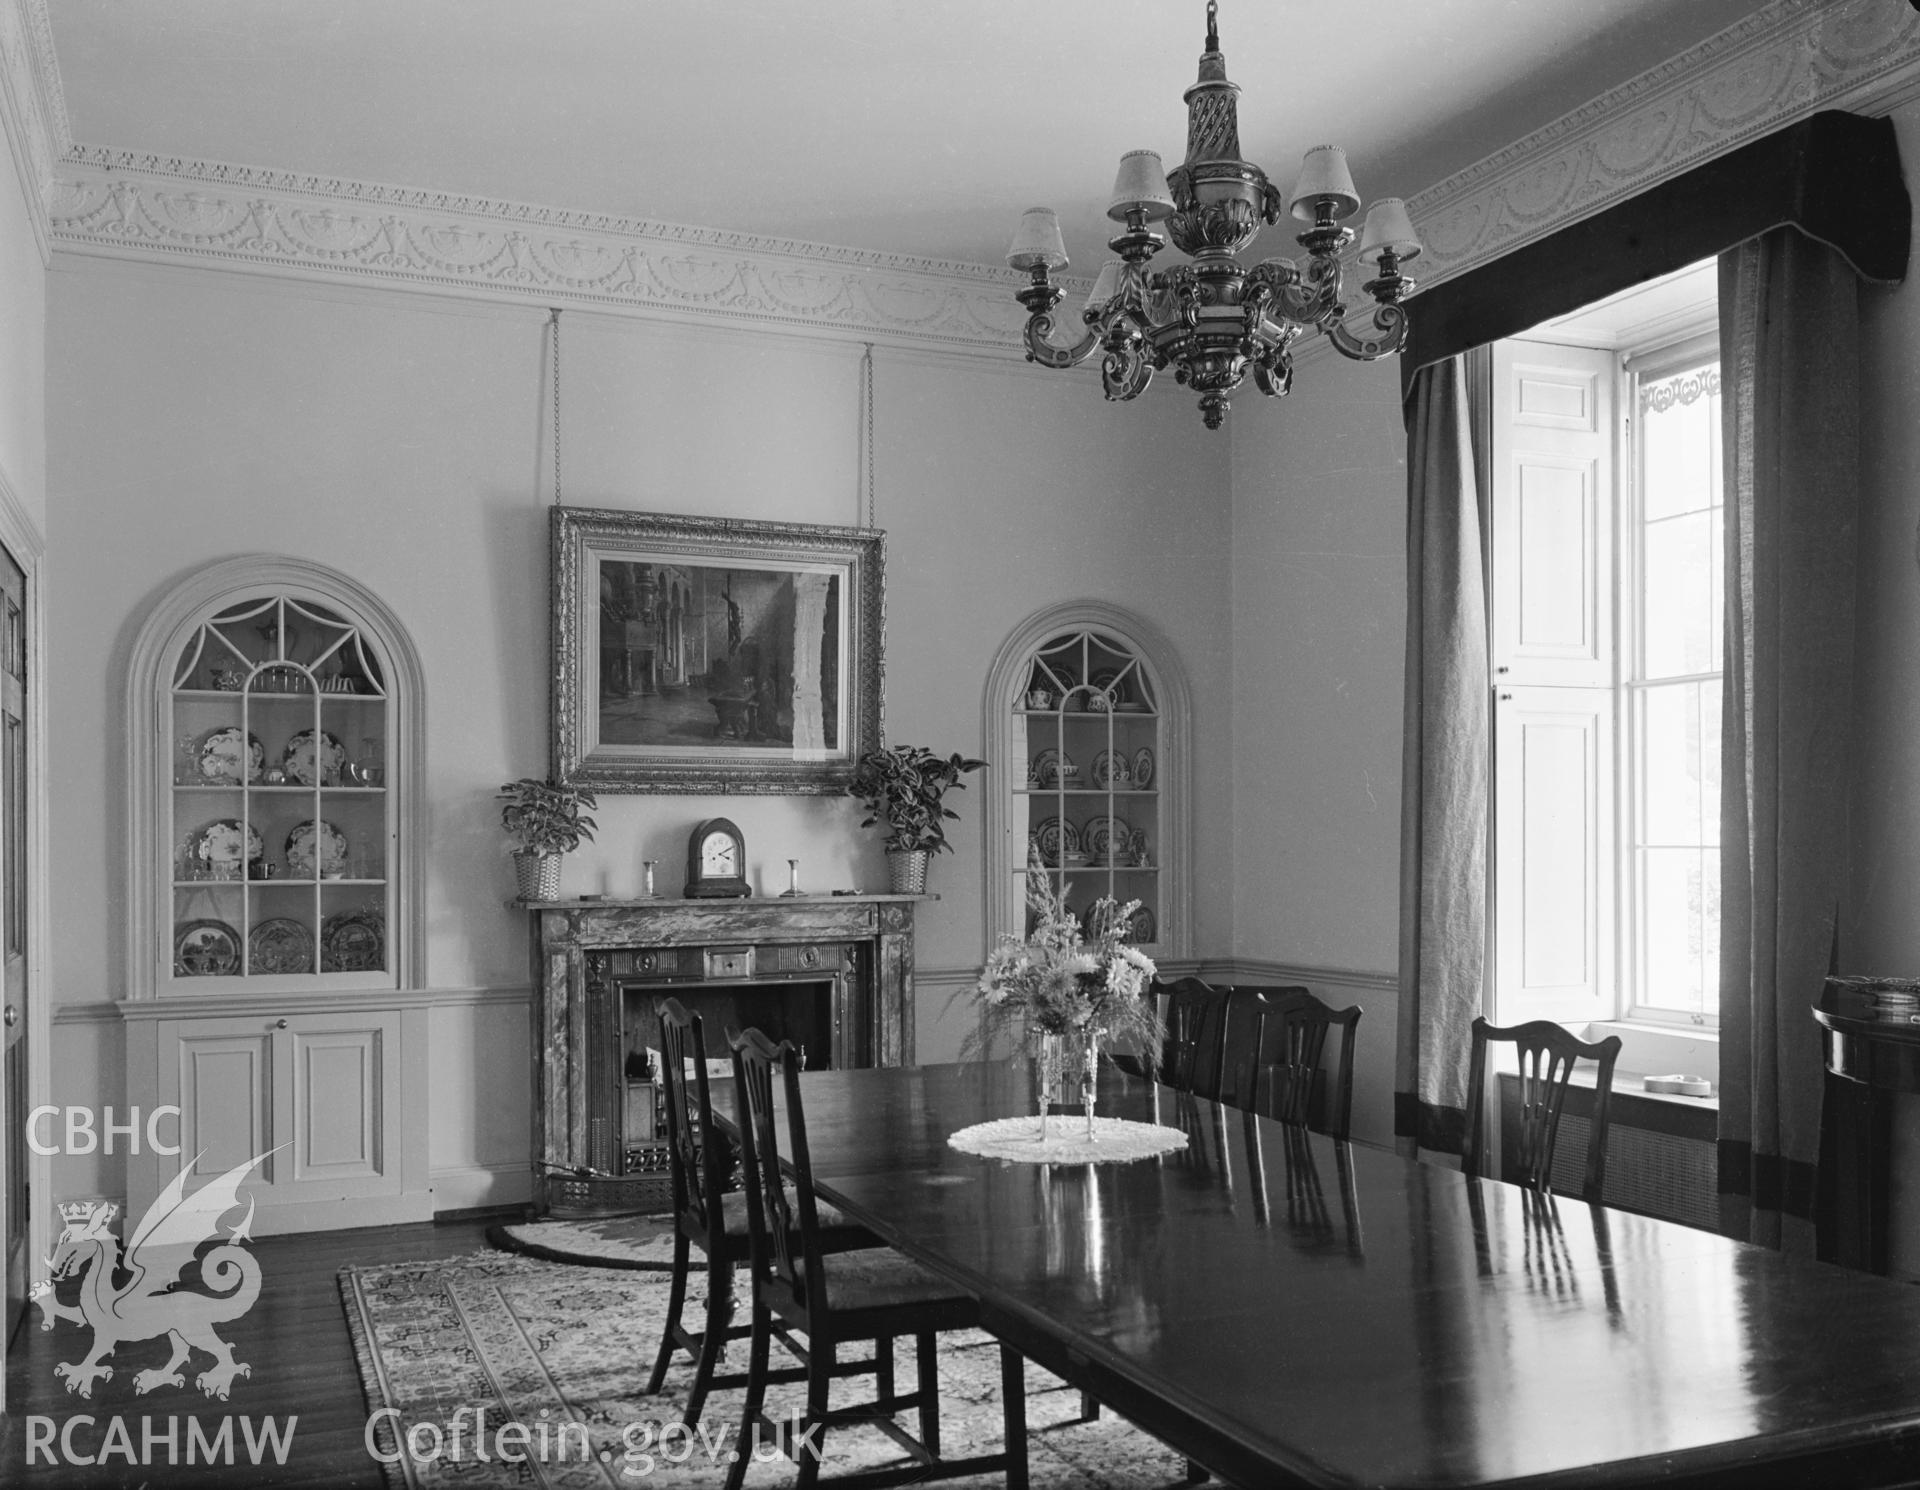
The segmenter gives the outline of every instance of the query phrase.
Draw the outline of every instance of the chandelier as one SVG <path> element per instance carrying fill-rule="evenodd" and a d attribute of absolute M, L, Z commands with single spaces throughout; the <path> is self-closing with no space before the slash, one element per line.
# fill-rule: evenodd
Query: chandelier
<path fill-rule="evenodd" d="M 1016 296 L 1029 313 L 1024 333 L 1028 359 L 1053 368 L 1070 368 L 1103 349 L 1102 383 L 1108 400 L 1132 400 L 1148 386 L 1156 370 L 1172 366 L 1175 380 L 1197 391 L 1205 425 L 1217 430 L 1249 368 L 1261 393 L 1282 397 L 1291 387 L 1293 345 L 1301 334 L 1317 328 L 1348 358 L 1369 361 L 1400 351 L 1409 326 L 1401 300 L 1416 287 L 1399 269 L 1421 251 L 1402 200 L 1382 198 L 1367 212 L 1359 254 L 1376 272 L 1362 287 L 1378 304 L 1365 328 L 1346 324 L 1341 256 L 1354 234 L 1339 224 L 1361 206 L 1341 148 L 1323 145 L 1307 152 L 1291 197 L 1284 200 L 1257 165 L 1240 158 L 1235 85 L 1227 79 L 1217 30 L 1217 0 L 1208 0 L 1206 46 L 1196 83 L 1182 95 L 1189 108 L 1188 158 L 1169 175 L 1156 151 L 1130 151 L 1122 157 L 1107 215 L 1123 228 L 1108 244 L 1117 257 L 1103 265 L 1081 316 L 1087 331 L 1072 347 L 1054 344 L 1055 310 L 1064 293 L 1048 276 L 1069 264 L 1056 213 L 1042 207 L 1025 212 L 1007 256 L 1011 266 L 1032 276 Z M 1284 211 L 1311 226 L 1296 239 L 1309 254 L 1304 267 L 1279 256 L 1244 268 L 1237 257 L 1266 225 L 1278 224 Z M 1160 272 L 1147 266 L 1166 241 L 1149 225 L 1162 221 L 1189 261 Z"/>

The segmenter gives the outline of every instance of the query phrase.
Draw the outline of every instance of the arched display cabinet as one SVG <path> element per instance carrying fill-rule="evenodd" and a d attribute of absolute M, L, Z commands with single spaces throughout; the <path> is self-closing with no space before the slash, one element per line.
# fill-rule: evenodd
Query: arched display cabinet
<path fill-rule="evenodd" d="M 1028 927 L 1027 886 L 1030 874 L 1043 874 L 1066 892 L 1069 908 L 1083 913 L 1100 896 L 1141 903 L 1135 932 L 1141 945 L 1161 961 L 1187 957 L 1190 950 L 1190 708 L 1187 684 L 1172 650 L 1145 620 L 1100 601 L 1075 601 L 1051 607 L 1029 618 L 1004 641 L 990 668 L 984 699 L 983 735 L 987 757 L 995 768 L 987 801 L 986 904 L 989 947 L 1003 934 L 1021 935 Z"/>
<path fill-rule="evenodd" d="M 201 569 L 161 600 L 138 633 L 130 660 L 126 704 L 129 828 L 125 998 L 127 1103 L 135 1109 L 179 1108 L 178 1158 L 141 1147 L 127 1157 L 128 1213 L 138 1215 L 182 1164 L 205 1176 L 257 1159 L 250 1186 L 261 1232 L 419 1221 L 433 1213 L 427 1170 L 426 1008 L 422 988 L 424 686 L 417 656 L 397 616 L 355 580 L 315 563 L 281 556 L 243 556 Z"/>
<path fill-rule="evenodd" d="M 228 560 L 197 575 L 157 606 L 135 645 L 128 703 L 131 816 L 129 971 L 132 998 L 243 989 L 265 992 L 417 986 L 420 855 L 414 824 L 423 689 L 404 629 L 379 600 L 347 577 L 301 560 L 263 557 Z"/>

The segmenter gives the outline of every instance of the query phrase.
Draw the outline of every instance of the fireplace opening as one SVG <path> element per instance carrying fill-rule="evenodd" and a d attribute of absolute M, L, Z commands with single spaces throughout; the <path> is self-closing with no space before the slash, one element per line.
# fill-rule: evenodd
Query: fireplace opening
<path fill-rule="evenodd" d="M 619 1095 L 621 1170 L 628 1174 L 664 1171 L 668 1166 L 659 1006 L 672 997 L 701 1019 L 712 1105 L 717 1112 L 732 1116 L 736 1109 L 728 1032 L 755 1027 L 772 1041 L 790 1040 L 798 1049 L 804 1070 L 833 1067 L 835 980 L 803 981 L 783 979 L 753 983 L 701 984 L 619 981 L 614 984 L 618 1022 L 608 1082 Z"/>

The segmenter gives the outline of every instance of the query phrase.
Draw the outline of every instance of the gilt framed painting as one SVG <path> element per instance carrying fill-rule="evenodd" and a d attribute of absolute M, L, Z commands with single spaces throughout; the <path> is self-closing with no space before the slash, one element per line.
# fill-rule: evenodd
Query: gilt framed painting
<path fill-rule="evenodd" d="M 552 759 L 556 780 L 604 792 L 834 794 L 843 791 L 860 756 L 880 743 L 885 535 L 870 529 L 557 507 L 551 513 L 552 617 Z"/>

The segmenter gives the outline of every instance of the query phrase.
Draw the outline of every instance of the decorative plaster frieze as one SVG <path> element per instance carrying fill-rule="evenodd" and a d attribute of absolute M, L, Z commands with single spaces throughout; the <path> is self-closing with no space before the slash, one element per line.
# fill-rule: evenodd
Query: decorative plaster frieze
<path fill-rule="evenodd" d="M 1920 15 L 1904 0 L 1778 0 L 1701 44 L 1574 110 L 1561 119 L 1416 196 L 1409 205 L 1426 249 L 1412 270 L 1423 284 L 1440 283 L 1820 109 L 1881 105 L 1920 82 Z"/>
<path fill-rule="evenodd" d="M 1011 296 L 1020 277 L 1008 270 L 274 170 L 87 146 L 66 148 L 45 195 L 53 242 L 60 250 L 178 261 L 532 303 L 589 307 L 710 323 L 725 320 L 843 338 L 1017 357 L 1024 313 Z M 1920 87 L 1920 16 L 1903 0 L 1781 0 L 1415 197 L 1410 205 L 1428 250 L 1413 268 L 1422 284 L 1438 283 L 1823 107 L 1880 108 Z M 13 0 L 28 15 L 44 15 L 44 0 Z M 1087 281 L 1067 281 L 1069 298 L 1085 294 Z M 55 82 L 49 114 L 64 121 Z"/>
<path fill-rule="evenodd" d="M 397 188 L 85 147 L 72 150 L 48 196 L 48 213 L 61 248 L 175 258 L 276 272 L 306 272 L 521 301 L 726 318 L 846 336 L 1014 352 L 1025 313 L 1011 295 L 1017 278 L 1011 271 Z"/>

